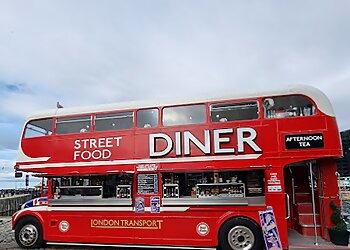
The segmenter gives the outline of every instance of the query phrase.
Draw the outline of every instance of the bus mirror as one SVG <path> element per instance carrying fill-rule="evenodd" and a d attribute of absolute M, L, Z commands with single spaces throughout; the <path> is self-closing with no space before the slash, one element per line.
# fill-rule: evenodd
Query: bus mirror
<path fill-rule="evenodd" d="M 21 178 L 23 176 L 22 172 L 15 172 L 15 178 Z"/>

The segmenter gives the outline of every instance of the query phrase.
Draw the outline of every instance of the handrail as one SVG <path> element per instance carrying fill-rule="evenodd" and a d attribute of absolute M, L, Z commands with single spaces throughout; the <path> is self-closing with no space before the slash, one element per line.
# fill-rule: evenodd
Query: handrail
<path fill-rule="evenodd" d="M 290 213 L 290 198 L 288 194 L 286 193 L 285 193 L 287 200 L 286 198 L 287 202 L 287 213 L 286 220 L 288 220 L 289 219 L 291 214 Z"/>

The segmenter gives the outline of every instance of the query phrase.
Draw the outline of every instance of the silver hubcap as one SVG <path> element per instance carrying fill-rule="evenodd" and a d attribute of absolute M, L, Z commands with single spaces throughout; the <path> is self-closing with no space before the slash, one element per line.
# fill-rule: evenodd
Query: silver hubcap
<path fill-rule="evenodd" d="M 21 229 L 19 233 L 19 239 L 20 241 L 23 245 L 28 247 L 31 246 L 37 241 L 38 237 L 38 232 L 37 228 L 33 225 L 29 224 L 31 225 L 26 225 L 23 227 Z"/>
<path fill-rule="evenodd" d="M 254 235 L 250 229 L 244 226 L 235 226 L 229 231 L 228 236 L 228 242 L 230 246 L 233 250 L 249 250 L 253 247 L 255 242 L 255 238 Z"/>

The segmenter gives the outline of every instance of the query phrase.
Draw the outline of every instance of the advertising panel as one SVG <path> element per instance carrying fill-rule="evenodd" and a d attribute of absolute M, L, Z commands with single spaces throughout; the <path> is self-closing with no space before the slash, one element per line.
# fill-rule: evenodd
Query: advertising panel
<path fill-rule="evenodd" d="M 270 206 L 266 211 L 259 211 L 260 220 L 262 228 L 264 241 L 266 246 L 266 250 L 283 250 L 279 235 L 275 218 L 273 210 Z"/>

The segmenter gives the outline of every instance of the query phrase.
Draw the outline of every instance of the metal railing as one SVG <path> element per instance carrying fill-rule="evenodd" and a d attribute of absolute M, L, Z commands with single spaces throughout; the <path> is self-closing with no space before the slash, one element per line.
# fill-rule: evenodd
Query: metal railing
<path fill-rule="evenodd" d="M 17 194 L 19 195 L 15 195 L 7 197 L 0 198 L 0 216 L 10 216 L 14 213 L 19 210 L 21 205 L 31 199 L 32 199 L 32 195 L 30 194 Z"/>
<path fill-rule="evenodd" d="M 0 198 L 12 197 L 13 196 L 25 194 L 29 194 L 33 196 L 34 197 L 39 197 L 40 195 L 40 190 L 34 189 L 35 188 L 31 188 L 27 189 L 0 189 Z"/>

